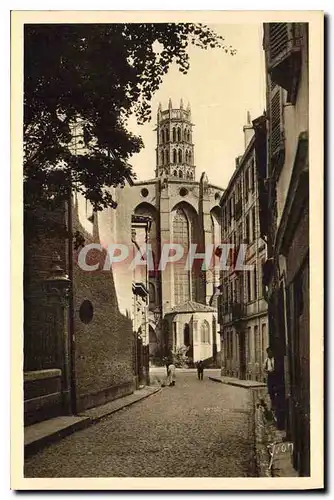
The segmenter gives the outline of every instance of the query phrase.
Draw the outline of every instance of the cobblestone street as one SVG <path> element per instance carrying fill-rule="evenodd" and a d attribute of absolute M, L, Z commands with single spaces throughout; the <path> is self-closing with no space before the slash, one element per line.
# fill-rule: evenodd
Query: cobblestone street
<path fill-rule="evenodd" d="M 209 380 L 210 371 L 206 370 L 202 382 L 198 381 L 196 372 L 177 372 L 176 387 L 166 387 L 154 395 L 112 415 L 84 430 L 79 431 L 48 447 L 25 461 L 25 477 L 191 477 L 246 477 L 254 476 L 254 452 L 253 417 L 251 409 L 251 400 L 247 389 L 216 383 Z"/>

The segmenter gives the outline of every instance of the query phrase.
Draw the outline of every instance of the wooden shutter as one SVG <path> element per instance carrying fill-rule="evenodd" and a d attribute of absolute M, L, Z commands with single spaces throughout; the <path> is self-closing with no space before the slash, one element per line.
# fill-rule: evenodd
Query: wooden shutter
<path fill-rule="evenodd" d="M 270 149 L 271 157 L 275 155 L 279 150 L 282 144 L 282 100 L 281 89 L 277 85 L 271 93 L 270 100 Z"/>
<path fill-rule="evenodd" d="M 269 23 L 269 48 L 270 64 L 281 54 L 285 52 L 288 46 L 289 36 L 289 23 Z"/>

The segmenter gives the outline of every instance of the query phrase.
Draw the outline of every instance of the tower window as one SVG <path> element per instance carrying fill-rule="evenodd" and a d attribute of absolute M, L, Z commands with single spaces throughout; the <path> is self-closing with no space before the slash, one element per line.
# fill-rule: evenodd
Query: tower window
<path fill-rule="evenodd" d="M 176 131 L 174 126 L 172 133 L 173 133 L 173 142 L 176 142 Z"/>
<path fill-rule="evenodd" d="M 173 151 L 173 163 L 176 164 L 177 162 L 177 153 L 175 149 Z M 173 132 L 174 134 L 174 131 Z"/>
<path fill-rule="evenodd" d="M 181 130 L 179 127 L 177 131 L 178 142 L 181 142 Z"/>
<path fill-rule="evenodd" d="M 166 154 L 166 164 L 169 164 L 169 152 L 167 149 Z"/>
<path fill-rule="evenodd" d="M 185 162 L 188 163 L 188 151 L 186 151 L 185 158 Z"/>
<path fill-rule="evenodd" d="M 191 166 L 191 153 L 189 150 L 188 157 L 188 161 Z"/>
<path fill-rule="evenodd" d="M 169 142 L 170 139 L 169 134 L 169 129 L 166 129 L 166 142 Z"/>
<path fill-rule="evenodd" d="M 181 170 L 179 172 L 179 178 L 183 178 L 183 174 Z"/>
<path fill-rule="evenodd" d="M 181 163 L 182 163 L 182 152 L 180 149 L 178 152 L 178 162 Z"/>
<path fill-rule="evenodd" d="M 165 131 L 161 130 L 161 142 L 163 145 L 164 141 L 164 132 Z"/>
<path fill-rule="evenodd" d="M 164 151 L 161 151 L 161 165 L 165 164 L 164 163 Z"/>
<path fill-rule="evenodd" d="M 189 130 L 188 129 L 187 138 L 187 142 L 191 142 L 191 135 Z"/>
<path fill-rule="evenodd" d="M 173 174 L 176 178 L 177 176 L 177 171 L 175 170 L 174 169 Z"/>

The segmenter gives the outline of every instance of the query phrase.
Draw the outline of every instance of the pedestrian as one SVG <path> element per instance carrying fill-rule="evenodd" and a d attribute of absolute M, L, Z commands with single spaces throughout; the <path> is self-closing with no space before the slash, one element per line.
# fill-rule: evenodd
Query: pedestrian
<path fill-rule="evenodd" d="M 175 386 L 176 375 L 175 374 L 176 368 L 173 362 L 171 362 L 168 367 L 168 371 L 167 384 L 170 386 Z"/>
<path fill-rule="evenodd" d="M 265 360 L 264 367 L 264 371 L 267 376 L 267 383 L 268 393 L 270 397 L 272 410 L 275 409 L 276 392 L 277 388 L 276 378 L 276 371 L 275 360 L 271 346 L 266 349 L 267 354 L 267 358 Z"/>
<path fill-rule="evenodd" d="M 200 360 L 197 364 L 197 370 L 198 378 L 199 380 L 203 380 L 204 364 L 202 360 Z"/>

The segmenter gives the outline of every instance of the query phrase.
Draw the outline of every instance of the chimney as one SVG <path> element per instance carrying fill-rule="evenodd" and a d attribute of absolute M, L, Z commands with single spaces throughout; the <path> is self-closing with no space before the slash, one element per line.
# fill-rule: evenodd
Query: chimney
<path fill-rule="evenodd" d="M 253 136 L 254 132 L 253 127 L 251 121 L 250 113 L 248 110 L 247 115 L 247 124 L 243 127 L 244 137 L 244 149 L 246 150 L 247 147 L 249 143 Z"/>

